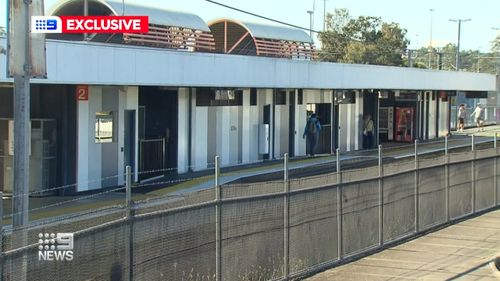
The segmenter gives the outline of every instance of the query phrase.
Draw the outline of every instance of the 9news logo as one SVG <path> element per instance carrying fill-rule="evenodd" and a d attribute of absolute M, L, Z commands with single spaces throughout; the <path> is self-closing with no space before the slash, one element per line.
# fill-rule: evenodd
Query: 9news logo
<path fill-rule="evenodd" d="M 62 22 L 60 18 L 56 16 L 32 16 L 31 19 L 31 32 L 34 33 L 61 33 L 62 31 Z"/>
<path fill-rule="evenodd" d="M 39 233 L 38 238 L 38 251 L 38 257 L 39 261 L 73 261 L 73 256 L 74 240 L 73 233 Z"/>

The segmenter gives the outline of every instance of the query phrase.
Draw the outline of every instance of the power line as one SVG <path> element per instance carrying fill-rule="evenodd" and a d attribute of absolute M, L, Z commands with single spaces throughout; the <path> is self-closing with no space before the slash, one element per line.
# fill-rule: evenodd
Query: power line
<path fill-rule="evenodd" d="M 320 33 L 320 31 L 314 30 L 296 25 L 285 22 L 267 17 L 263 16 L 247 11 L 234 7 L 224 4 L 211 0 L 205 0 L 205 1 L 230 9 L 243 13 L 251 15 L 260 18 L 277 23 L 288 26 L 307 31 L 310 31 L 316 33 Z"/>

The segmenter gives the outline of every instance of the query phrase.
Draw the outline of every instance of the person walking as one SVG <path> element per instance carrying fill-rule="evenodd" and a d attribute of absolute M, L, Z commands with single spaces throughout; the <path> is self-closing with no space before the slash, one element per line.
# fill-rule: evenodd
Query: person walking
<path fill-rule="evenodd" d="M 475 109 L 471 115 L 472 116 L 474 116 L 476 124 L 477 124 L 478 132 L 480 131 L 484 131 L 483 125 L 484 123 L 484 108 L 480 105 L 482 104 L 478 103 Z"/>
<path fill-rule="evenodd" d="M 373 121 L 371 117 L 371 115 L 366 115 L 364 119 L 363 134 L 363 148 L 366 149 L 371 149 L 373 146 L 373 134 L 374 126 Z"/>
<path fill-rule="evenodd" d="M 465 120 L 467 116 L 467 109 L 466 109 L 464 104 L 460 104 L 458 111 L 458 122 L 459 120 L 458 128 L 459 132 L 464 132 Z"/>
<path fill-rule="evenodd" d="M 307 122 L 304 130 L 303 137 L 305 139 L 307 135 L 307 142 L 309 150 L 309 154 L 314 157 L 314 153 L 319 137 L 319 136 L 321 129 L 321 125 L 317 116 L 315 113 L 312 113 Z"/>

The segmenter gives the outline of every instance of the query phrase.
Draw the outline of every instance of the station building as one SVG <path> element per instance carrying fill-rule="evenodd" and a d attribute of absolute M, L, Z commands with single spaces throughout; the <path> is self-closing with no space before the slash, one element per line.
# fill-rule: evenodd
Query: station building
<path fill-rule="evenodd" d="M 338 147 L 342 152 L 362 149 L 363 116 L 370 114 L 375 122 L 375 143 L 396 142 L 411 142 L 442 137 L 450 133 L 450 98 L 460 92 L 476 95 L 497 95 L 497 77 L 488 74 L 440 71 L 395 67 L 318 62 L 314 45 L 306 33 L 296 29 L 221 19 L 206 23 L 196 15 L 109 1 L 93 0 L 89 2 L 88 15 L 148 15 L 151 31 L 147 34 L 97 34 L 80 35 L 52 34 L 46 37 L 48 79 L 32 79 L 31 94 L 31 191 L 66 185 L 65 194 L 123 185 L 125 166 L 132 165 L 136 182 L 177 174 L 213 168 L 215 155 L 220 156 L 222 166 L 231 166 L 280 158 L 285 152 L 296 158 L 307 155 L 306 141 L 302 136 L 309 114 L 318 113 L 322 127 L 317 153 L 332 154 Z M 6 57 L 0 55 L 0 186 L 6 193 L 12 189 L 13 119 L 13 82 L 6 74 Z M 83 2 L 70 0 L 61 3 L 51 11 L 50 15 L 83 15 Z M 0 44 L 5 47 L 6 39 L 0 37 Z"/>

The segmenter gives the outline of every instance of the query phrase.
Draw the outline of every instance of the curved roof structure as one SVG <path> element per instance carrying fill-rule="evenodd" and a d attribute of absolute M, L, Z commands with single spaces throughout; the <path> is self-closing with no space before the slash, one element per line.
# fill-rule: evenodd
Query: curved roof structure
<path fill-rule="evenodd" d="M 254 37 L 258 38 L 262 38 L 276 40 L 282 40 L 300 42 L 308 43 L 312 43 L 312 40 L 307 33 L 302 30 L 298 29 L 272 25 L 266 25 L 258 23 L 242 22 L 241 24 L 247 28 Z"/>
<path fill-rule="evenodd" d="M 124 3 L 120 1 L 94 0 L 88 0 L 88 15 L 99 16 L 139 15 L 148 16 L 149 20 L 149 32 L 145 34 L 128 33 L 122 34 L 90 34 L 84 37 L 83 40 L 111 43 L 122 43 L 192 51 L 214 51 L 214 41 L 208 26 L 200 17 L 193 14 Z M 80 0 L 64 0 L 56 5 L 49 14 L 54 16 L 65 15 L 69 15 L 80 16 L 84 14 L 84 1 Z M 49 34 L 48 38 L 71 40 L 81 40 L 83 35 L 65 34 Z"/>
<path fill-rule="evenodd" d="M 89 15 L 135 15 L 144 15 L 149 17 L 149 22 L 152 24 L 181 27 L 203 31 L 210 31 L 207 24 L 198 16 L 193 14 L 151 7 L 141 6 L 119 1 L 93 0 L 88 0 L 89 11 Z M 51 11 L 48 15 L 83 15 L 83 6 L 84 4 L 82 0 L 66 0 L 58 3 Z M 109 10 L 107 12 L 105 8 Z"/>
<path fill-rule="evenodd" d="M 246 23 L 229 19 L 219 19 L 209 23 L 209 27 L 214 38 L 215 42 L 215 50 L 219 52 L 244 55 L 253 55 L 277 57 L 305 59 L 313 59 L 316 54 L 312 40 L 303 30 L 255 23 Z"/>

